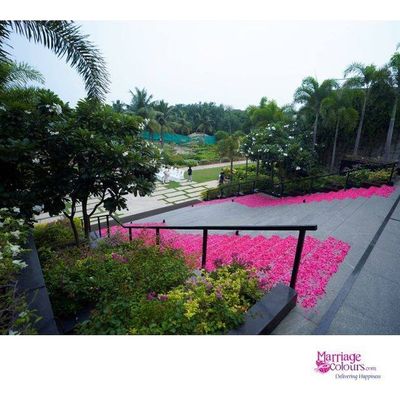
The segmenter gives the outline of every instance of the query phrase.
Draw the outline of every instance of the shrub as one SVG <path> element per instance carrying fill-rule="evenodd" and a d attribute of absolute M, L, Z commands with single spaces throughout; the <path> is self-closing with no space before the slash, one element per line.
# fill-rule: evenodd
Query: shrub
<path fill-rule="evenodd" d="M 20 273 L 22 269 L 26 268 L 26 263 L 19 259 L 24 250 L 22 247 L 26 242 L 28 233 L 28 229 L 23 220 L 16 217 L 20 210 L 16 209 L 11 212 L 4 208 L 0 210 L 0 320 L 0 334 L 32 334 L 36 333 L 34 325 L 39 319 L 34 311 L 29 309 L 25 294 L 16 290 Z"/>
<path fill-rule="evenodd" d="M 231 266 L 221 267 L 211 273 L 205 273 L 201 276 L 193 276 L 184 283 L 164 293 L 151 292 L 130 304 L 121 298 L 115 299 L 99 312 L 93 315 L 91 320 L 81 325 L 79 333 L 90 334 L 109 332 L 137 334 L 210 334 L 223 333 L 241 324 L 244 319 L 244 314 L 262 295 L 257 282 L 244 267 L 237 264 Z"/>
<path fill-rule="evenodd" d="M 110 301 L 122 296 L 131 301 L 136 297 L 152 291 L 160 292 L 167 291 L 185 281 L 190 273 L 183 256 L 180 251 L 166 248 L 161 250 L 158 246 L 145 246 L 139 239 L 129 243 L 125 243 L 114 246 L 107 242 L 95 249 L 90 249 L 86 246 L 65 249 L 53 254 L 52 258 L 47 257 L 43 263 L 44 274 L 55 313 L 58 317 L 71 316 L 87 306 L 105 308 Z"/>
<path fill-rule="evenodd" d="M 191 167 L 196 166 L 198 165 L 198 161 L 193 159 L 185 159 L 184 161 L 184 165 L 188 167 L 191 166 Z"/>
<path fill-rule="evenodd" d="M 34 237 L 37 248 L 45 247 L 51 249 L 61 248 L 74 243 L 74 237 L 72 229 L 69 220 L 66 218 L 64 218 L 53 222 L 37 224 L 34 228 Z M 81 240 L 84 237 L 82 227 L 79 218 L 75 218 L 74 221 Z"/>

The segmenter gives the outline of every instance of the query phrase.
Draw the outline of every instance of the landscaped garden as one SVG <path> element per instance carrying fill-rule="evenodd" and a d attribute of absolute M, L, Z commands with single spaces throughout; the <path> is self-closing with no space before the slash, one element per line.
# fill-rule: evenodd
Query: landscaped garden
<path fill-rule="evenodd" d="M 162 165 L 187 167 L 227 161 L 231 165 L 223 168 L 229 182 L 204 193 L 207 205 L 232 201 L 252 208 L 378 196 L 387 197 L 395 190 L 391 186 L 396 164 L 386 164 L 391 160 L 399 90 L 400 53 L 396 52 L 384 68 L 353 64 L 345 71 L 346 83 L 340 86 L 336 80 L 317 81 L 310 77 L 304 78 L 293 99 L 301 108 L 279 107 L 276 102 L 263 97 L 258 105 L 239 110 L 212 103 L 170 105 L 163 100 L 154 100 L 146 90 L 135 88 L 130 105 L 119 101 L 106 105 L 105 97 L 109 87 L 109 78 L 103 56 L 72 21 L 5 21 L 0 34 L 0 45 L 6 42 L 13 31 L 51 48 L 58 56 L 67 56 L 84 80 L 88 96 L 73 107 L 53 92 L 42 87 L 44 76 L 29 65 L 16 62 L 0 49 L 0 245 L 0 330 L 2 334 L 35 333 L 35 321 L 39 318 L 18 286 L 19 277 L 27 265 L 22 259 L 29 235 L 33 234 L 54 313 L 61 329 L 75 321 L 70 331 L 77 334 L 223 334 L 241 325 L 249 309 L 265 294 L 280 284 L 289 285 L 298 241 L 293 237 L 210 234 L 206 243 L 200 235 L 162 229 L 159 243 L 154 231 L 131 226 L 133 235 L 123 226 L 115 225 L 110 229 L 111 237 L 105 238 L 107 231 L 103 226 L 102 239 L 93 237 L 92 219 L 100 209 L 109 215 L 128 208 L 130 198 L 139 197 L 143 202 L 154 192 L 158 173 Z M 305 309 L 313 309 L 323 297 L 330 279 L 338 270 L 350 248 L 349 244 L 329 236 L 323 239 L 306 236 L 296 287 L 298 303 Z M 356 160 L 361 150 L 379 159 L 376 165 L 338 172 L 340 159 L 351 150 Z M 166 132 L 202 137 L 215 136 L 215 144 L 206 144 L 199 139 L 172 145 L 163 141 Z M 200 183 L 217 180 L 222 167 L 193 170 L 193 181 Z M 44 215 L 61 219 L 46 225 L 37 224 L 37 218 Z M 208 249 L 207 262 L 200 263 L 201 252 Z M 166 191 L 176 188 L 180 183 L 169 182 Z M 246 160 L 246 165 L 234 166 L 234 160 Z M 379 107 L 371 114 L 366 105 Z M 63 48 L 65 37 L 69 38 L 70 44 Z M 376 151 L 377 143 L 387 144 Z M 160 141 L 153 144 L 155 133 Z"/>

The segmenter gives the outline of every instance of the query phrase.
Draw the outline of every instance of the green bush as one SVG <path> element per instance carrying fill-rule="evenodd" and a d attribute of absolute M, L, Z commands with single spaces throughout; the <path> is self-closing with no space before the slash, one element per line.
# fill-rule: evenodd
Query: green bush
<path fill-rule="evenodd" d="M 190 166 L 193 167 L 198 165 L 199 164 L 197 160 L 191 159 L 185 159 L 184 161 L 184 165 L 188 167 Z"/>
<path fill-rule="evenodd" d="M 42 253 L 39 251 L 46 282 L 55 313 L 59 317 L 71 316 L 83 308 L 90 306 L 95 308 L 101 303 L 105 305 L 114 298 L 121 296 L 131 298 L 152 291 L 160 292 L 169 290 L 185 281 L 189 275 L 190 271 L 184 258 L 179 251 L 167 248 L 162 250 L 157 246 L 144 246 L 141 241 L 137 240 L 130 243 L 124 243 L 115 245 L 106 243 L 95 249 L 91 249 L 86 246 L 68 248 L 53 252 L 50 258 L 47 253 L 42 261 Z"/>
<path fill-rule="evenodd" d="M 114 300 L 100 311 L 94 314 L 90 320 L 80 326 L 79 332 L 85 334 L 112 333 L 149 334 L 214 334 L 223 333 L 241 324 L 244 319 L 244 314 L 262 295 L 256 279 L 252 278 L 247 270 L 241 266 L 236 264 L 231 266 L 221 267 L 211 273 L 205 273 L 201 276 L 193 276 L 180 285 L 167 292 L 151 292 L 130 304 L 121 297 Z"/>
<path fill-rule="evenodd" d="M 27 267 L 26 263 L 20 259 L 24 251 L 23 247 L 26 243 L 28 233 L 28 229 L 23 220 L 17 217 L 20 210 L 16 209 L 12 211 L 2 208 L 0 211 L 0 335 L 13 334 L 35 334 L 36 332 L 34 325 L 39 319 L 34 311 L 29 309 L 25 294 L 19 292 L 15 290 L 17 286 L 19 277 L 22 270 Z"/>
<path fill-rule="evenodd" d="M 34 228 L 34 237 L 37 248 L 46 247 L 50 249 L 54 249 L 64 247 L 74 243 L 74 237 L 72 229 L 69 220 L 66 218 L 64 218 L 53 222 L 47 223 L 36 224 Z M 79 218 L 75 218 L 74 221 L 81 241 L 84 237 L 84 236 L 80 220 Z"/>

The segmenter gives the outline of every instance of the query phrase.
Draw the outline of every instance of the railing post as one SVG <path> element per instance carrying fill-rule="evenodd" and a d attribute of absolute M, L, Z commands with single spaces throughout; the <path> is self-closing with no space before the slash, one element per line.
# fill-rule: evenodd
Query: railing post
<path fill-rule="evenodd" d="M 313 191 L 313 182 L 314 184 L 313 179 L 312 177 L 310 180 L 310 193 L 314 192 Z"/>
<path fill-rule="evenodd" d="M 129 227 L 129 241 L 132 241 L 132 229 L 133 228 Z"/>
<path fill-rule="evenodd" d="M 389 185 L 391 183 L 394 172 L 395 166 L 397 164 L 393 163 L 390 176 L 388 182 Z"/>
<path fill-rule="evenodd" d="M 253 180 L 253 185 L 252 192 L 254 193 L 255 192 L 256 180 Z"/>
<path fill-rule="evenodd" d="M 237 194 L 239 197 L 241 187 L 241 183 L 239 181 L 238 185 L 238 189 Z"/>
<path fill-rule="evenodd" d="M 106 215 L 107 231 L 107 235 L 110 239 L 110 228 L 109 219 L 109 215 Z"/>
<path fill-rule="evenodd" d="M 282 197 L 284 192 L 284 184 L 282 180 L 280 182 L 280 197 Z"/>
<path fill-rule="evenodd" d="M 100 239 L 102 237 L 101 228 L 100 217 L 97 217 L 98 225 L 99 235 Z"/>
<path fill-rule="evenodd" d="M 158 228 L 156 228 L 156 245 L 160 245 L 160 229 Z"/>
<path fill-rule="evenodd" d="M 295 289 L 298 271 L 301 259 L 301 257 L 305 236 L 305 232 L 307 232 L 303 229 L 300 229 L 297 244 L 295 257 L 293 267 L 290 284 L 291 289 Z"/>
<path fill-rule="evenodd" d="M 207 249 L 208 231 L 208 229 L 203 229 L 203 235 L 202 252 L 202 259 L 201 264 L 203 269 L 206 265 Z"/>
<path fill-rule="evenodd" d="M 210 200 L 209 199 L 209 190 L 207 190 L 206 195 L 206 201 Z"/>

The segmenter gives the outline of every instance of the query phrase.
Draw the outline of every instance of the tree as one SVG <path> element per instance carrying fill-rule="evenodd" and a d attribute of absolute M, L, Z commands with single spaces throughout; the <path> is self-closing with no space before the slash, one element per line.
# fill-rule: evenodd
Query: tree
<path fill-rule="evenodd" d="M 384 156 L 384 160 L 388 161 L 390 157 L 390 152 L 393 134 L 394 127 L 396 119 L 396 114 L 398 106 L 398 102 L 400 93 L 400 53 L 396 52 L 391 58 L 388 65 L 389 76 L 389 80 L 393 93 L 394 97 L 393 106 L 391 114 L 390 121 L 388 129 L 385 143 Z"/>
<path fill-rule="evenodd" d="M 14 88 L 23 88 L 27 86 L 31 82 L 36 82 L 44 85 L 44 78 L 42 74 L 26 63 L 4 62 L 0 62 L 0 91 L 8 90 Z"/>
<path fill-rule="evenodd" d="M 345 85 L 351 88 L 358 88 L 362 90 L 363 94 L 363 100 L 360 118 L 355 141 L 353 153 L 354 157 L 358 155 L 360 141 L 365 118 L 366 107 L 372 89 L 377 82 L 382 79 L 385 74 L 383 70 L 379 69 L 374 65 L 366 65 L 359 63 L 352 63 L 345 71 L 345 77 L 348 78 Z"/>
<path fill-rule="evenodd" d="M 129 91 L 132 97 L 130 105 L 128 106 L 128 110 L 134 113 L 143 117 L 143 118 L 147 118 L 149 112 L 151 108 L 151 102 L 153 98 L 153 95 L 149 95 L 145 88 L 141 89 L 135 87 L 135 91 Z"/>
<path fill-rule="evenodd" d="M 149 144 L 138 135 L 139 118 L 114 112 L 111 107 L 102 105 L 96 100 L 81 101 L 73 112 L 50 91 L 31 89 L 27 90 L 15 89 L 1 96 L 2 108 L 0 112 L 0 170 L 5 172 L 0 184 L 0 203 L 7 207 L 19 207 L 25 219 L 30 220 L 36 212 L 37 208 L 52 215 L 63 213 L 69 219 L 77 241 L 78 237 L 74 221 L 76 207 L 80 204 L 82 208 L 85 234 L 88 238 L 90 227 L 90 217 L 101 206 L 111 213 L 118 209 L 126 208 L 126 194 L 142 195 L 149 194 L 154 188 L 156 179 L 155 174 L 159 167 L 159 152 L 155 147 Z M 88 199 L 98 199 L 91 212 L 88 208 Z"/>
<path fill-rule="evenodd" d="M 354 129 L 357 123 L 358 117 L 358 113 L 352 106 L 352 92 L 348 89 L 342 88 L 330 93 L 332 94 L 323 100 L 321 106 L 321 114 L 327 127 L 334 127 L 335 131 L 332 152 L 330 167 L 330 171 L 333 172 L 336 156 L 337 143 L 340 129 L 345 129 L 346 131 L 350 131 Z"/>
<path fill-rule="evenodd" d="M 217 145 L 218 147 L 218 151 L 221 157 L 225 157 L 229 158 L 230 162 L 230 174 L 232 179 L 233 173 L 233 164 L 234 158 L 240 155 L 240 136 L 233 134 L 219 141 Z"/>
<path fill-rule="evenodd" d="M 164 137 L 163 135 L 166 130 L 173 130 L 171 122 L 173 113 L 173 107 L 169 106 L 167 102 L 160 100 L 160 101 L 153 103 L 153 105 L 155 112 L 155 119 L 158 123 L 160 127 L 160 139 L 162 148 L 164 144 Z"/>
<path fill-rule="evenodd" d="M 294 96 L 295 102 L 302 104 L 307 108 L 311 109 L 315 116 L 313 127 L 313 149 L 316 145 L 317 132 L 321 106 L 322 101 L 331 93 L 333 89 L 337 87 L 336 81 L 332 79 L 324 80 L 320 85 L 316 79 L 312 77 L 308 77 L 303 80 L 301 85 L 296 91 Z"/>
<path fill-rule="evenodd" d="M 30 21 L 0 21 L 0 61 L 6 62 L 10 62 L 10 55 L 5 48 L 12 32 L 13 31 L 25 37 L 30 41 L 42 44 L 54 52 L 60 58 L 65 57 L 67 62 L 83 77 L 88 97 L 100 100 L 104 100 L 109 87 L 109 79 L 104 59 L 98 49 L 87 39 L 87 35 L 82 34 L 80 27 L 71 21 L 43 21 L 34 20 Z"/>
<path fill-rule="evenodd" d="M 267 97 L 262 97 L 259 106 L 249 106 L 246 110 L 252 125 L 255 128 L 264 127 L 271 123 L 282 121 L 284 118 L 284 114 L 281 108 L 277 104 L 275 100 L 268 101 Z"/>

